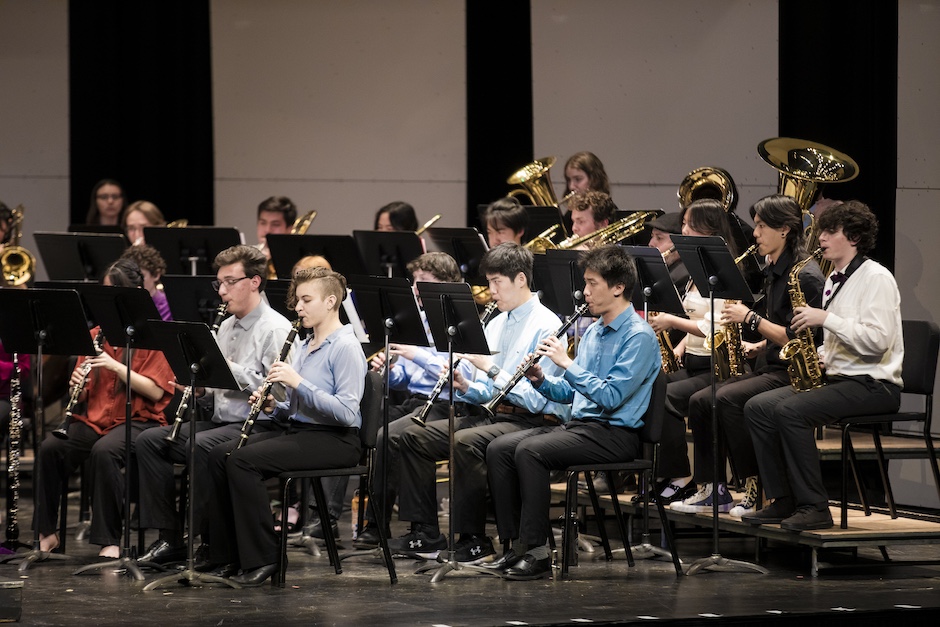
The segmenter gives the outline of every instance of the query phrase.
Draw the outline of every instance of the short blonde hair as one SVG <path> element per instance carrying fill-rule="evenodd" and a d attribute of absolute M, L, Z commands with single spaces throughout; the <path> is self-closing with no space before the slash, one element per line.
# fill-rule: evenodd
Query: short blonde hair
<path fill-rule="evenodd" d="M 299 269 L 293 276 L 288 292 L 287 303 L 288 307 L 293 308 L 297 303 L 296 291 L 298 286 L 316 280 L 318 290 L 324 299 L 331 295 L 335 296 L 338 303 L 342 302 L 346 295 L 346 280 L 342 274 L 320 267 Z"/>

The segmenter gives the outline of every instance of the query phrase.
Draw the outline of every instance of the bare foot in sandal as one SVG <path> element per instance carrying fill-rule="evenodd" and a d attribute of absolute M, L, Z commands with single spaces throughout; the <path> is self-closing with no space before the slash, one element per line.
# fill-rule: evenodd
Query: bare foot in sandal
<path fill-rule="evenodd" d="M 50 552 L 56 549 L 60 544 L 57 532 L 49 535 L 44 535 L 40 534 L 40 550 L 44 552 Z"/>
<path fill-rule="evenodd" d="M 99 557 L 115 559 L 120 557 L 120 548 L 116 545 L 109 545 L 101 548 L 99 552 Z"/>

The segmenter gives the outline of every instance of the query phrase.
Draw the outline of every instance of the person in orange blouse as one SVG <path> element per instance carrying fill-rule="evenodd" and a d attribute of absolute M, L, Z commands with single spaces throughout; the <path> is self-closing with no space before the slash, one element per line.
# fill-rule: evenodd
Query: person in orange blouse
<path fill-rule="evenodd" d="M 65 478 L 86 460 L 90 460 L 94 483 L 92 502 L 93 515 L 90 533 L 90 543 L 101 545 L 100 557 L 119 558 L 124 488 L 124 478 L 127 371 L 124 361 L 125 350 L 104 340 L 100 354 L 92 357 L 80 357 L 70 382 L 72 386 L 81 385 L 83 366 L 88 368 L 84 391 L 79 399 L 85 406 L 76 405 L 66 428 L 66 437 L 48 436 L 40 447 L 38 461 L 40 481 L 36 495 L 38 516 L 34 513 L 34 525 L 38 524 L 41 551 L 51 551 L 58 547 L 57 522 L 60 497 Z M 130 380 L 133 441 L 144 429 L 166 424 L 164 410 L 174 395 L 173 373 L 162 352 L 135 348 L 132 355 Z M 127 259 L 120 259 L 110 266 L 103 280 L 104 285 L 143 288 L 143 277 L 138 265 Z M 102 331 L 97 326 L 91 333 L 94 340 Z"/>

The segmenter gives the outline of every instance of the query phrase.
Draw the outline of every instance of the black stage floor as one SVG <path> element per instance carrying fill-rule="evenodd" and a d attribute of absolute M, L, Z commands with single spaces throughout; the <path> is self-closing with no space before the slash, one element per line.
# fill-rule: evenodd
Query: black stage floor
<path fill-rule="evenodd" d="M 21 625 L 261 625 L 284 624 L 323 625 L 541 625 L 673 623 L 692 624 L 770 624 L 883 625 L 887 621 L 905 621 L 912 625 L 934 623 L 940 612 L 940 566 L 897 566 L 888 568 L 829 571 L 817 578 L 809 577 L 809 550 L 772 543 L 762 555 L 769 574 L 711 572 L 677 578 L 671 562 L 645 560 L 630 569 L 623 559 L 607 563 L 598 547 L 599 562 L 583 551 L 568 580 L 513 582 L 462 572 L 448 574 L 441 583 L 429 584 L 429 576 L 413 574 L 420 563 L 396 559 L 400 582 L 392 587 L 382 562 L 370 557 L 344 561 L 344 573 L 336 576 L 325 554 L 316 558 L 299 549 L 291 549 L 286 588 L 263 587 L 238 591 L 222 587 L 192 588 L 177 584 L 151 593 L 141 590 L 145 584 L 115 572 L 72 575 L 77 566 L 96 561 L 97 548 L 68 538 L 72 561 L 44 561 L 21 573 L 15 565 L 0 565 L 0 581 L 23 580 Z M 711 535 L 681 538 L 680 553 L 686 566 L 712 552 Z M 892 559 L 940 560 L 940 545 L 888 547 Z M 754 558 L 754 539 L 730 537 L 721 539 L 722 556 L 748 561 Z M 861 562 L 874 565 L 882 558 L 876 548 L 859 550 Z M 828 562 L 850 561 L 850 555 L 827 554 Z M 404 525 L 395 522 L 393 533 L 404 533 Z M 147 572 L 147 582 L 160 575 Z M 342 533 L 349 534 L 348 517 Z M 20 515 L 29 516 L 28 505 Z"/>

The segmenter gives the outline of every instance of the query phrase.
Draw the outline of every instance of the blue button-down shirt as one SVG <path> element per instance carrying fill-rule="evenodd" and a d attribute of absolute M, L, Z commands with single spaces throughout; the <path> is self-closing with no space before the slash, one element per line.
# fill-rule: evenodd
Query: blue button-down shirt
<path fill-rule="evenodd" d="M 288 418 L 300 422 L 339 427 L 361 427 L 360 404 L 364 391 L 367 366 L 361 345 L 355 336 L 352 326 L 347 324 L 330 334 L 317 349 L 310 351 L 310 338 L 303 343 L 292 365 L 303 379 L 298 389 L 288 389 L 287 401 L 277 404 L 272 415 L 276 420 Z"/>
<path fill-rule="evenodd" d="M 431 347 L 425 347 L 417 346 L 414 359 L 399 358 L 389 372 L 389 380 L 391 389 L 401 390 L 406 389 L 408 393 L 429 396 L 437 384 L 448 359 L 448 351 L 436 351 L 424 311 L 421 315 Z M 457 368 L 465 378 L 470 378 L 473 368 L 469 362 L 461 361 Z M 439 397 L 440 400 L 450 400 L 449 386 L 445 385 Z"/>
<path fill-rule="evenodd" d="M 661 367 L 661 355 L 655 334 L 649 325 L 636 314 L 631 305 L 607 326 L 599 319 L 587 329 L 581 341 L 577 357 L 561 377 L 546 376 L 538 391 L 553 401 L 560 403 L 571 403 L 571 416 L 576 419 L 599 420 L 607 421 L 613 425 L 637 428 L 643 425 L 642 417 L 649 405 L 653 384 Z"/>

